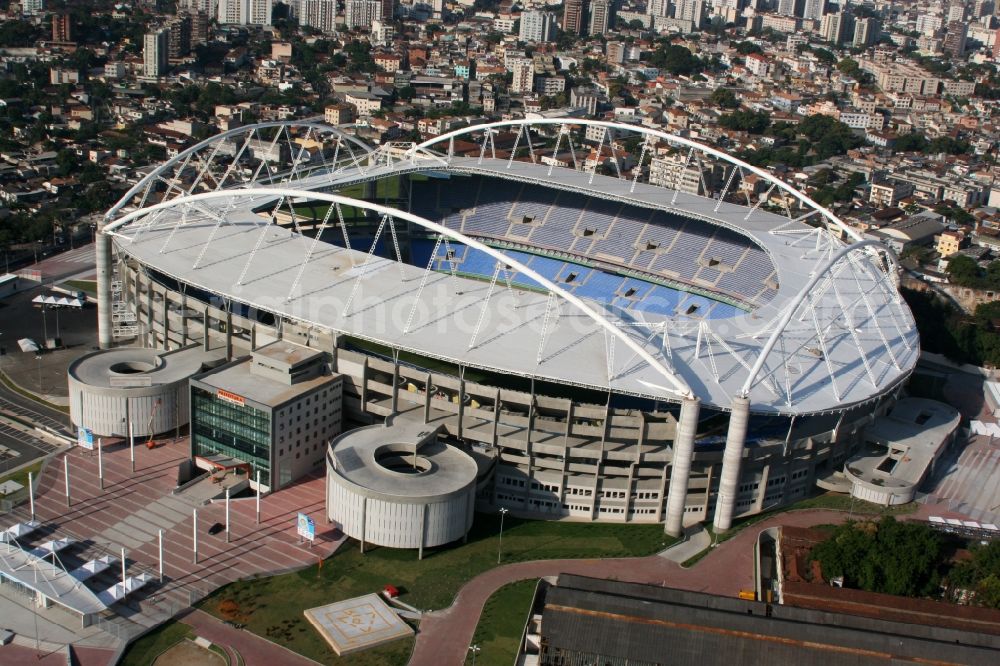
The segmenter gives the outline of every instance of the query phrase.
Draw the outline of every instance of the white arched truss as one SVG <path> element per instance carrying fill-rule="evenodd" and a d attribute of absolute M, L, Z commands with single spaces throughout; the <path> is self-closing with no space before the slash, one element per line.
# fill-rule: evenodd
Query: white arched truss
<path fill-rule="evenodd" d="M 605 138 L 610 138 L 610 132 L 636 133 L 644 136 L 646 140 L 639 163 L 640 167 L 651 139 L 659 140 L 675 146 L 689 149 L 688 163 L 699 153 L 722 161 L 765 180 L 770 186 L 781 190 L 812 210 L 804 216 L 799 216 L 799 221 L 815 214 L 819 214 L 853 240 L 862 240 L 858 232 L 843 222 L 829 210 L 787 183 L 766 171 L 716 149 L 680 136 L 643 126 L 598 120 L 567 118 L 547 118 L 543 119 L 519 119 L 487 123 L 465 127 L 434 137 L 414 146 L 410 151 L 411 158 L 416 158 L 422 155 L 434 155 L 432 147 L 445 143 L 449 145 L 448 157 L 452 156 L 455 138 L 484 133 L 480 160 L 485 156 L 485 152 L 492 144 L 493 138 L 498 128 L 515 128 L 519 130 L 516 146 L 520 144 L 522 135 L 530 137 L 530 128 L 537 126 L 556 126 L 560 128 L 559 138 L 566 134 L 568 128 L 575 126 L 603 128 Z M 719 201 L 724 197 L 732 183 L 734 169 Z M 618 178 L 624 178 L 619 171 Z M 603 140 L 598 148 L 603 147 Z M 492 151 L 495 157 L 495 146 Z"/>
<path fill-rule="evenodd" d="M 105 222 L 112 222 L 137 196 L 142 197 L 135 207 L 139 209 L 144 207 L 153 187 L 160 183 L 168 188 L 166 198 L 176 189 L 179 197 L 192 194 L 215 167 L 223 171 L 223 178 L 216 178 L 214 189 L 219 190 L 225 189 L 234 167 L 244 155 L 251 142 L 265 130 L 275 130 L 274 144 L 284 141 L 290 146 L 293 142 L 290 130 L 304 130 L 306 139 L 323 134 L 330 134 L 336 137 L 339 149 L 341 143 L 346 148 L 344 159 L 353 166 L 362 167 L 373 149 L 338 127 L 322 123 L 298 120 L 256 123 L 235 128 L 207 138 L 193 145 L 159 165 L 136 183 L 105 213 Z M 193 166 L 195 172 L 193 181 L 182 188 L 176 181 L 163 177 L 176 168 L 179 175 L 189 166 Z M 237 142 L 236 155 L 222 155 L 219 150 L 227 142 L 242 136 L 242 142 Z M 294 180 L 300 177 L 293 162 L 293 170 L 277 180 Z M 269 172 L 265 175 L 273 182 L 275 174 Z M 217 159 L 226 163 L 215 165 Z M 242 184 L 234 180 L 232 186 Z M 272 140 L 261 140 L 266 143 Z"/>
<path fill-rule="evenodd" d="M 115 234 L 127 242 L 133 240 L 119 231 L 134 220 L 149 217 L 155 224 L 157 212 L 169 209 L 180 209 L 186 206 L 196 207 L 201 202 L 232 200 L 239 197 L 290 200 L 298 199 L 323 201 L 336 206 L 349 206 L 370 211 L 383 217 L 383 223 L 389 218 L 404 220 L 443 237 L 449 238 L 488 255 L 503 265 L 509 266 L 569 304 L 577 311 L 589 318 L 607 334 L 625 346 L 659 373 L 668 383 L 670 392 L 681 398 L 694 396 L 690 387 L 659 359 L 655 357 L 617 325 L 598 312 L 587 303 L 522 263 L 500 251 L 452 229 L 415 215 L 376 204 L 329 193 L 266 187 L 256 187 L 245 190 L 231 190 L 191 195 L 158 204 L 126 214 L 106 226 L 102 233 Z M 363 271 L 359 273 L 352 296 L 363 279 Z M 374 242 L 368 257 L 360 266 L 363 270 L 375 247 Z M 211 240 L 202 249 L 202 255 L 208 248 Z M 349 300 L 345 309 L 345 315 L 351 304 Z"/>
<path fill-rule="evenodd" d="M 893 276 L 898 268 L 898 260 L 893 252 L 877 241 L 873 240 L 862 240 L 840 249 L 819 268 L 786 306 L 783 314 L 764 344 L 741 389 L 739 395 L 745 397 L 749 395 L 752 387 L 758 383 L 767 360 L 791 322 L 794 316 L 805 308 L 821 280 L 828 279 L 837 265 L 846 260 L 853 254 L 874 246 L 888 258 L 892 269 L 888 274 Z M 873 324 L 878 330 L 886 351 L 891 358 L 893 353 L 886 336 L 881 330 L 881 325 L 876 319 Z M 858 349 L 871 381 L 877 385 L 863 350 Z M 852 334 L 856 334 L 853 323 L 848 320 L 847 325 Z M 862 293 L 862 300 L 867 303 L 867 295 Z M 893 361 L 899 369 L 897 360 L 893 357 Z M 845 311 L 844 316 L 849 316 Z"/>

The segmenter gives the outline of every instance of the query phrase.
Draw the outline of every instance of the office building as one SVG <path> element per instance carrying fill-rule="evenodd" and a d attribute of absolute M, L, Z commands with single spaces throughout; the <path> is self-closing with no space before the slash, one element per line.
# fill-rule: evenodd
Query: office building
<path fill-rule="evenodd" d="M 325 353 L 282 340 L 256 349 L 252 354 L 190 378 L 191 430 L 191 455 L 200 468 L 209 470 L 245 468 L 254 482 L 260 472 L 261 485 L 270 490 L 276 490 L 311 472 L 321 470 L 328 444 L 341 430 L 342 376 L 330 374 Z"/>

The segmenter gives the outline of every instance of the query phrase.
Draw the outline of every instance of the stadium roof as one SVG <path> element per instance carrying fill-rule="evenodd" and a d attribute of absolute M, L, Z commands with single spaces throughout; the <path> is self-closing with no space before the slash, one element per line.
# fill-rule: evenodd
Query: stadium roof
<path fill-rule="evenodd" d="M 673 191 L 642 183 L 563 168 L 488 158 L 431 157 L 397 160 L 387 151 L 367 164 L 318 173 L 274 186 L 199 194 L 129 213 L 115 227 L 120 249 L 149 267 L 188 284 L 253 307 L 403 350 L 472 367 L 657 399 L 678 400 L 678 393 L 657 369 L 634 350 L 640 348 L 706 402 L 724 409 L 747 387 L 754 412 L 815 413 L 864 402 L 889 391 L 910 373 L 920 349 L 911 315 L 887 277 L 864 249 L 851 252 L 824 230 L 759 209 Z M 272 201 L 349 200 L 324 193 L 354 183 L 414 171 L 472 173 L 514 179 L 668 211 L 732 229 L 754 240 L 767 252 L 777 271 L 779 289 L 772 301 L 740 317 L 703 321 L 640 313 L 591 302 L 590 306 L 631 340 L 631 348 L 565 301 L 546 318 L 550 305 L 545 293 L 511 293 L 478 280 L 435 273 L 425 280 L 424 269 L 373 256 L 366 260 L 367 248 L 349 250 L 325 244 L 313 253 L 308 240 L 251 212 Z M 426 225 L 423 219 L 388 209 L 396 219 Z M 371 203 L 349 202 L 382 215 L 388 210 Z M 773 352 L 758 363 L 764 349 Z"/>

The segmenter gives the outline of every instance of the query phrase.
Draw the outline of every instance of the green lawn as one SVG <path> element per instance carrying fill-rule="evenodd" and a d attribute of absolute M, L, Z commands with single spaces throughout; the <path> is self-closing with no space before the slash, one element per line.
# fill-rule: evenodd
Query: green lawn
<path fill-rule="evenodd" d="M 12 480 L 18 483 L 26 488 L 28 484 L 28 475 L 30 471 L 37 480 L 39 471 L 43 465 L 44 459 L 39 459 L 31 464 L 16 471 L 10 474 L 0 477 L 0 483 Z"/>
<path fill-rule="evenodd" d="M 712 536 L 715 543 L 720 544 L 732 538 L 745 528 L 751 526 L 783 512 L 795 510 L 820 509 L 846 511 L 858 516 L 904 515 L 914 513 L 919 509 L 919 505 L 915 502 L 887 507 L 862 500 L 852 498 L 843 494 L 830 492 L 820 494 L 774 510 L 734 520 L 732 529 L 716 534 L 710 522 L 706 523 L 706 528 Z M 702 551 L 682 563 L 684 567 L 693 566 L 710 552 L 710 548 Z"/>
<path fill-rule="evenodd" d="M 523 629 L 527 619 L 537 580 L 532 579 L 509 584 L 501 588 L 490 597 L 485 606 L 474 634 L 473 644 L 481 647 L 475 662 L 478 666 L 509 666 L 514 663 Z M 471 663 L 471 656 L 466 659 L 466 664 Z"/>
<path fill-rule="evenodd" d="M 96 281 L 86 280 L 68 280 L 63 282 L 59 285 L 68 289 L 82 291 L 92 296 L 96 296 L 97 294 Z"/>
<path fill-rule="evenodd" d="M 189 627 L 175 620 L 171 620 L 142 637 L 130 645 L 119 662 L 119 666 L 149 666 L 157 656 L 173 645 L 186 638 L 195 636 Z"/>
<path fill-rule="evenodd" d="M 340 661 L 303 617 L 303 610 L 380 590 L 389 583 L 404 591 L 403 600 L 419 609 L 440 609 L 448 606 L 463 583 L 497 565 L 499 538 L 499 515 L 478 514 L 467 543 L 425 550 L 423 561 L 418 560 L 416 551 L 373 548 L 362 555 L 356 542 L 350 540 L 318 570 L 316 565 L 297 573 L 233 583 L 210 596 L 199 606 L 208 612 L 245 623 L 248 629 L 324 664 L 401 664 L 407 662 L 413 641 L 402 641 Z M 662 525 L 616 525 L 522 520 L 508 516 L 505 520 L 502 543 L 503 562 L 564 558 L 644 556 L 652 554 L 674 542 L 663 534 Z M 228 616 L 219 606 L 229 606 Z"/>

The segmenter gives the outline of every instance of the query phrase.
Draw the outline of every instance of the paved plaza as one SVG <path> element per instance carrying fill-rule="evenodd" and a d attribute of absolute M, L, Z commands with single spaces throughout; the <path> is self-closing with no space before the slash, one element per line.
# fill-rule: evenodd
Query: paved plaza
<path fill-rule="evenodd" d="M 198 563 L 194 563 L 192 525 L 194 504 L 171 492 L 176 486 L 178 464 L 187 458 L 187 439 L 150 448 L 135 446 L 136 472 L 132 474 L 127 443 L 105 441 L 104 462 L 105 490 L 100 490 L 97 453 L 76 448 L 54 457 L 41 474 L 35 501 L 36 517 L 50 534 L 86 541 L 89 551 L 117 554 L 125 547 L 130 576 L 142 572 L 158 577 L 159 530 L 163 530 L 164 583 L 155 583 L 111 608 L 118 613 L 114 620 L 123 636 L 163 621 L 220 586 L 241 578 L 295 570 L 331 555 L 343 540 L 341 534 L 325 527 L 323 478 L 311 476 L 287 489 L 262 497 L 260 526 L 256 525 L 255 498 L 231 500 L 231 540 L 227 544 L 225 532 L 209 536 L 209 526 L 225 522 L 225 501 L 215 501 L 198 507 Z M 315 517 L 318 537 L 313 547 L 299 542 L 294 521 L 299 510 Z M 71 506 L 67 507 L 65 492 L 64 457 L 70 461 Z M 6 518 L 5 524 L 30 518 L 26 503 Z"/>

